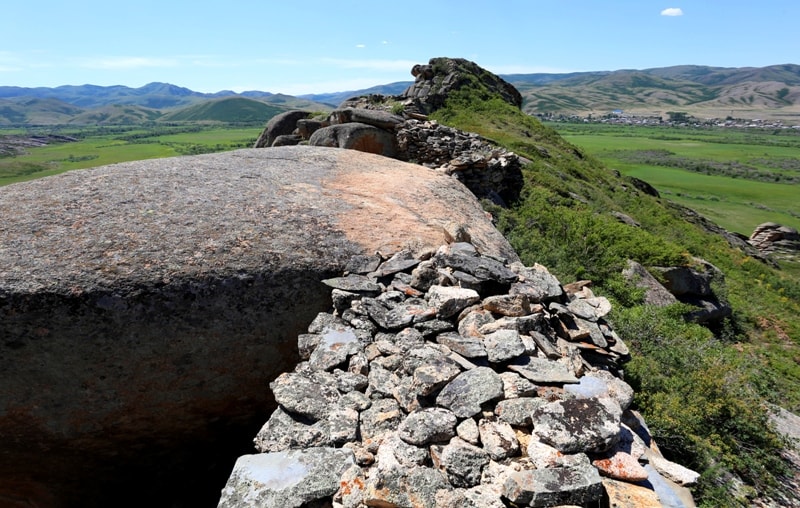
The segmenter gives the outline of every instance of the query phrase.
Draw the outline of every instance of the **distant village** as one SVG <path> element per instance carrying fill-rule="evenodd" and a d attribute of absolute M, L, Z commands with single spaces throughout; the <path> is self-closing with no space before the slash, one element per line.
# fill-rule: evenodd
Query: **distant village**
<path fill-rule="evenodd" d="M 765 129 L 792 129 L 800 131 L 800 125 L 787 125 L 782 120 L 766 119 L 743 119 L 728 117 L 724 119 L 715 118 L 709 119 L 700 119 L 683 112 L 670 112 L 663 116 L 640 116 L 628 114 L 621 110 L 616 110 L 610 113 L 598 116 L 590 114 L 586 116 L 549 113 L 535 113 L 536 117 L 543 121 L 552 122 L 575 123 L 596 123 L 641 126 L 690 127 L 714 127 L 746 129 L 750 128 Z"/>

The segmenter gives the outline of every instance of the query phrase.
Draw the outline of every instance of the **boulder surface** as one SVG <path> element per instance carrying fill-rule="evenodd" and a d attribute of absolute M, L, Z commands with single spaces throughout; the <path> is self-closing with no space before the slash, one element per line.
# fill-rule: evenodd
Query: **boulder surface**
<path fill-rule="evenodd" d="M 138 484 L 129 504 L 148 504 L 165 487 L 185 501 L 188 494 L 174 474 L 184 474 L 193 491 L 219 491 L 240 449 L 230 444 L 230 436 L 249 436 L 275 406 L 267 384 L 297 363 L 296 337 L 330 302 L 330 288 L 319 282 L 341 272 L 353 257 L 411 249 L 419 253 L 443 243 L 454 223 L 467 228 L 472 240 L 485 254 L 515 260 L 516 254 L 488 220 L 473 195 L 454 179 L 422 167 L 356 151 L 314 147 L 282 147 L 269 150 L 248 149 L 225 153 L 132 162 L 74 172 L 5 187 L 0 194 L 0 320 L 0 436 L 0 499 L 18 499 L 41 506 L 90 506 L 125 505 L 118 495 L 120 485 Z M 218 485 L 193 474 L 214 468 L 223 475 Z"/>

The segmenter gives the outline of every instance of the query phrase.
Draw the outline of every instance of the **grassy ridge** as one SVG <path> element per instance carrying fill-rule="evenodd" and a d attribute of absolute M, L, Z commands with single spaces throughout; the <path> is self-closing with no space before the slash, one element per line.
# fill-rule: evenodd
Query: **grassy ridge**
<path fill-rule="evenodd" d="M 730 247 L 724 239 L 685 221 L 680 212 L 665 201 L 637 192 L 624 176 L 618 176 L 585 150 L 574 147 L 548 128 L 498 99 L 486 101 L 468 91 L 450 98 L 446 108 L 434 114 L 441 122 L 482 134 L 532 160 L 524 170 L 525 185 L 521 199 L 507 210 L 486 204 L 495 217 L 498 225 L 527 265 L 537 262 L 546 266 L 564 282 L 581 279 L 593 279 L 595 290 L 616 302 L 610 317 L 615 328 L 634 350 L 634 358 L 626 368 L 626 377 L 637 391 L 635 403 L 644 414 L 667 457 L 703 473 L 695 494 L 701 506 L 748 506 L 755 495 L 778 489 L 788 470 L 778 453 L 783 444 L 769 426 L 767 402 L 778 403 L 793 411 L 800 409 L 800 338 L 800 282 L 788 272 L 776 270 Z M 684 309 L 681 305 L 658 309 L 642 305 L 641 294 L 624 283 L 619 273 L 629 258 L 648 266 L 692 265 L 694 255 L 709 261 L 726 273 L 726 284 L 717 288 L 717 293 L 731 304 L 735 316 L 713 330 L 682 320 Z M 611 216 L 610 211 L 624 212 L 641 224 L 640 229 L 624 225 Z M 735 487 L 734 477 L 742 481 L 742 487 Z"/>

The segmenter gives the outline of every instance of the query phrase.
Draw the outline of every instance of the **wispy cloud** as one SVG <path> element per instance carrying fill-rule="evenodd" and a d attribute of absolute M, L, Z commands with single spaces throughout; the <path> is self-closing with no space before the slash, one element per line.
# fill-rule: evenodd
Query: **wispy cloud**
<path fill-rule="evenodd" d="M 364 69 L 376 71 L 409 71 L 412 67 L 420 62 L 405 60 L 358 59 L 347 59 L 323 58 L 322 63 L 345 69 Z"/>
<path fill-rule="evenodd" d="M 358 44 L 354 47 L 361 49 L 366 48 L 366 45 L 364 44 Z"/>
<path fill-rule="evenodd" d="M 169 58 L 132 57 L 128 56 L 113 57 L 93 58 L 80 60 L 79 65 L 85 68 L 108 70 L 124 70 L 153 67 L 173 67 L 178 65 L 178 60 Z"/>
<path fill-rule="evenodd" d="M 661 15 L 671 17 L 682 16 L 683 12 L 681 8 L 676 8 L 672 7 L 674 8 L 667 8 L 661 11 Z"/>

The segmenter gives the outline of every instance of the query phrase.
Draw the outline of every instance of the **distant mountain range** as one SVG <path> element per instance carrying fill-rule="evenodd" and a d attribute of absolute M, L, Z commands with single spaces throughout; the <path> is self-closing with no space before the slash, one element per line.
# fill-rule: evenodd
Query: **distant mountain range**
<path fill-rule="evenodd" d="M 761 117 L 800 119 L 800 65 L 786 64 L 759 68 L 729 68 L 688 65 L 662 68 L 553 74 L 510 74 L 501 76 L 517 87 L 523 95 L 525 111 L 532 114 L 601 115 L 621 110 L 630 114 L 661 115 L 671 111 L 681 111 L 698 116 L 713 117 L 735 116 L 744 118 Z M 0 125 L 103 124 L 133 124 L 158 121 L 260 122 L 289 109 L 330 110 L 348 98 L 371 93 L 398 95 L 413 82 L 391 83 L 366 89 L 295 97 L 259 91 L 203 93 L 166 83 L 151 83 L 139 88 L 88 85 L 31 88 L 0 86 Z"/>
<path fill-rule="evenodd" d="M 122 86 L 100 86 L 92 85 L 28 88 L 9 86 L 0 86 L 0 125 L 107 124 L 134 124 L 157 121 L 171 121 L 262 122 L 283 111 L 294 109 L 306 109 L 314 111 L 326 111 L 332 109 L 330 105 L 288 95 L 257 91 L 249 91 L 238 94 L 232 91 L 222 91 L 212 94 L 198 92 L 166 83 L 151 83 L 138 88 Z"/>
<path fill-rule="evenodd" d="M 638 70 L 621 70 L 609 72 L 591 72 L 567 74 L 546 74 L 508 75 L 503 77 L 517 87 L 523 95 L 525 111 L 529 113 L 576 114 L 581 116 L 606 114 L 616 110 L 639 115 L 661 115 L 671 111 L 681 111 L 700 117 L 722 117 L 731 116 L 745 118 L 764 117 L 800 120 L 800 65 L 785 64 L 759 68 L 730 68 L 699 66 L 679 66 Z"/>

